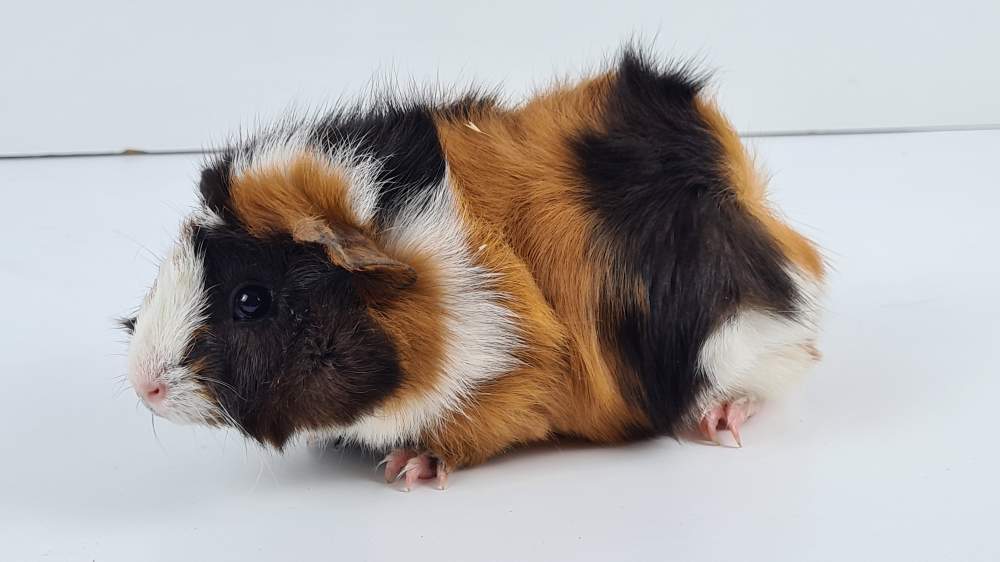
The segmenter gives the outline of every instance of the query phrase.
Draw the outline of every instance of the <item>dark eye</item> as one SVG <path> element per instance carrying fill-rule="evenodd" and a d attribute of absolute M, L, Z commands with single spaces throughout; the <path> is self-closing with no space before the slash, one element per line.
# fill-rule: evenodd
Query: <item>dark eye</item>
<path fill-rule="evenodd" d="M 233 302 L 233 318 L 239 321 L 243 321 L 259 319 L 263 317 L 268 313 L 272 302 L 271 291 L 266 287 L 258 285 L 245 285 L 234 291 Z"/>

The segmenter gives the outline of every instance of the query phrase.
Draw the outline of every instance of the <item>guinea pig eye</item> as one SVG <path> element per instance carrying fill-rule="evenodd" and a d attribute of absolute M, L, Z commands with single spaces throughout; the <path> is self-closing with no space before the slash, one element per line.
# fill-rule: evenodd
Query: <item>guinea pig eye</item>
<path fill-rule="evenodd" d="M 272 303 L 271 291 L 266 287 L 258 285 L 244 285 L 234 292 L 232 307 L 234 319 L 240 321 L 256 320 L 264 317 L 268 312 Z"/>

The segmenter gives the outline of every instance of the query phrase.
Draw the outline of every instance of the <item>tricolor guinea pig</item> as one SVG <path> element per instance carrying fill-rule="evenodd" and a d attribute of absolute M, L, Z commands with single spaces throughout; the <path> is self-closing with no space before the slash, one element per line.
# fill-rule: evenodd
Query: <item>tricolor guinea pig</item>
<path fill-rule="evenodd" d="M 609 71 L 573 85 L 560 85 L 516 107 L 473 94 L 453 101 L 380 101 L 307 121 L 283 123 L 215 153 L 200 174 L 200 206 L 188 219 L 136 316 L 124 322 L 130 333 L 127 377 L 153 413 L 174 421 L 233 427 L 260 443 L 280 449 L 297 437 L 336 438 L 386 452 L 386 480 L 404 479 L 407 490 L 419 478 L 436 478 L 440 488 L 454 469 L 481 462 L 516 445 L 568 436 L 606 444 L 655 435 L 701 434 L 711 442 L 725 429 L 739 445 L 741 424 L 819 359 L 815 343 L 825 265 L 813 244 L 782 221 L 765 200 L 765 180 L 696 75 L 682 68 L 662 67 L 628 48 Z"/>

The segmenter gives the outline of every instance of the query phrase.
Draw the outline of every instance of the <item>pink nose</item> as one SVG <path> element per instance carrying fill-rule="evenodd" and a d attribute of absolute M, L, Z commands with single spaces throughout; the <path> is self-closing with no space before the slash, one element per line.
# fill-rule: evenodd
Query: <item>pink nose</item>
<path fill-rule="evenodd" d="M 167 391 L 166 385 L 161 382 L 143 381 L 135 384 L 135 388 L 136 392 L 145 402 L 151 406 L 158 406 L 166 399 Z"/>

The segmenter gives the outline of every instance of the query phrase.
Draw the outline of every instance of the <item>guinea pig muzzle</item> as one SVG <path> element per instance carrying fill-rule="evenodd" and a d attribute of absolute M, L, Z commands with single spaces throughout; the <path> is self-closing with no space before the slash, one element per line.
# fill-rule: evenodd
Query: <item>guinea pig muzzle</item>
<path fill-rule="evenodd" d="M 138 396 L 147 407 L 155 413 L 162 416 L 165 414 L 165 405 L 168 395 L 168 386 L 162 381 L 158 377 L 142 374 L 135 376 L 130 376 L 130 381 L 134 390 Z"/>

